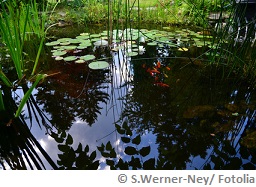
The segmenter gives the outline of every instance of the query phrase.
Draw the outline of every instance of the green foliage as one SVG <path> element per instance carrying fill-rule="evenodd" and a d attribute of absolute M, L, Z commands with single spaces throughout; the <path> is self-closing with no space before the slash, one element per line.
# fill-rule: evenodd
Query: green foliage
<path fill-rule="evenodd" d="M 16 112 L 15 117 L 18 117 L 21 113 L 23 107 L 30 96 L 33 90 L 40 81 L 47 76 L 39 74 L 34 76 L 39 60 L 40 55 L 43 47 L 43 43 L 45 38 L 45 34 L 44 27 L 46 18 L 44 12 L 39 18 L 39 14 L 36 1 L 35 0 L 31 0 L 29 4 L 17 4 L 16 1 L 10 1 L 1 4 L 2 12 L 0 16 L 0 31 L 3 41 L 5 44 L 11 57 L 17 76 L 17 83 L 21 83 L 25 76 L 27 76 L 29 80 L 34 79 L 36 80 L 33 84 L 31 88 L 24 94 L 24 98 L 22 99 L 17 111 Z M 37 54 L 34 60 L 33 69 L 30 75 L 26 73 L 25 69 L 26 69 L 25 65 L 26 63 L 24 50 L 25 42 L 34 39 L 35 48 L 37 48 Z M 6 76 L 2 70 L 4 68 L 0 65 L 0 78 L 7 87 L 17 87 L 20 85 L 14 85 L 10 79 Z M 36 40 L 40 41 L 39 48 L 38 46 Z"/>

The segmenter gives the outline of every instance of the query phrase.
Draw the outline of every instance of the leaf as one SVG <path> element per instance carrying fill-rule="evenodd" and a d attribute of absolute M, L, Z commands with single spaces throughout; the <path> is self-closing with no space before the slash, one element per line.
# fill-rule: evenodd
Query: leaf
<path fill-rule="evenodd" d="M 96 151 L 93 151 L 90 156 L 90 160 L 95 160 L 96 156 Z"/>
<path fill-rule="evenodd" d="M 114 161 L 112 160 L 106 159 L 106 164 L 110 166 L 114 166 Z"/>
<path fill-rule="evenodd" d="M 76 153 L 81 153 L 82 151 L 82 144 L 80 142 L 76 151 Z"/>
<path fill-rule="evenodd" d="M 97 146 L 97 149 L 101 152 L 105 150 L 105 146 L 102 142 L 101 146 Z"/>
<path fill-rule="evenodd" d="M 69 133 L 68 136 L 66 140 L 66 144 L 70 145 L 73 144 L 73 139 L 71 135 Z"/>
<path fill-rule="evenodd" d="M 146 146 L 148 147 L 143 147 L 139 152 L 143 157 L 147 156 L 150 152 L 151 149 L 150 146 Z"/>
<path fill-rule="evenodd" d="M 115 124 L 116 128 L 116 130 L 120 135 L 121 133 L 121 135 L 125 133 L 125 130 L 120 127 L 119 125 Z"/>
<path fill-rule="evenodd" d="M 106 145 L 106 150 L 111 151 L 112 150 L 112 146 L 109 140 L 108 143 Z"/>
<path fill-rule="evenodd" d="M 117 155 L 114 148 L 110 151 L 110 157 L 112 158 L 116 158 L 117 156 Z"/>
<path fill-rule="evenodd" d="M 127 127 L 126 134 L 126 135 L 131 136 L 132 136 L 132 131 L 128 128 Z"/>
<path fill-rule="evenodd" d="M 63 152 L 68 152 L 70 149 L 71 148 L 67 145 L 58 145 L 58 149 Z"/>
<path fill-rule="evenodd" d="M 141 136 L 139 135 L 137 135 L 132 141 L 133 144 L 139 145 L 141 142 Z"/>
<path fill-rule="evenodd" d="M 127 137 L 121 137 L 121 140 L 125 143 L 129 143 L 131 139 Z"/>
<path fill-rule="evenodd" d="M 87 153 L 89 152 L 89 146 L 87 144 L 85 148 L 84 147 L 84 152 Z"/>
<path fill-rule="evenodd" d="M 152 158 L 148 160 L 143 163 L 143 169 L 147 170 L 151 170 L 155 169 L 155 160 L 156 159 Z"/>
<path fill-rule="evenodd" d="M 134 155 L 138 153 L 138 151 L 133 147 L 129 146 L 125 148 L 124 152 L 128 155 Z"/>
<path fill-rule="evenodd" d="M 105 61 L 95 61 L 93 62 L 92 62 L 88 65 L 90 69 L 96 70 L 100 69 L 104 69 L 108 67 L 109 67 L 109 63 Z"/>
<path fill-rule="evenodd" d="M 130 167 L 131 165 L 133 170 L 134 170 L 139 168 L 139 170 L 142 166 L 139 158 L 134 158 L 134 156 L 132 156 L 131 161 L 129 163 Z"/>

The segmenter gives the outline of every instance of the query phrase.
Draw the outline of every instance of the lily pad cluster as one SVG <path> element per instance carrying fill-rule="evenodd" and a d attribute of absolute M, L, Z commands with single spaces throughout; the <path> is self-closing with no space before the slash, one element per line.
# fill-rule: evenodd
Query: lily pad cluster
<path fill-rule="evenodd" d="M 125 55 L 129 57 L 140 55 L 144 53 L 147 47 L 154 47 L 163 48 L 167 47 L 178 51 L 187 52 L 191 47 L 195 47 L 199 48 L 203 46 L 210 46 L 212 36 L 207 35 L 190 30 L 186 29 L 178 30 L 172 30 L 168 27 L 163 27 L 163 30 L 131 29 L 133 28 L 122 30 L 104 31 L 98 34 L 82 33 L 78 36 L 74 38 L 61 38 L 55 41 L 47 42 L 45 46 L 49 46 L 53 47 L 52 51 L 52 55 L 57 61 L 61 61 L 79 63 L 83 63 L 87 62 L 94 63 L 88 66 L 92 69 L 100 69 L 108 67 L 108 62 L 96 59 L 95 54 L 85 54 L 86 49 L 94 47 L 109 47 L 109 49 L 113 51 L 117 51 L 121 49 L 125 50 Z M 111 41 L 111 44 L 108 43 Z"/>
<path fill-rule="evenodd" d="M 85 51 L 84 50 L 93 46 L 107 46 L 108 42 L 102 38 L 98 38 L 102 35 L 97 34 L 81 33 L 80 35 L 75 38 L 61 38 L 55 41 L 48 42 L 44 45 L 53 47 L 52 51 L 52 57 L 54 57 L 56 61 L 58 61 L 73 62 L 78 64 L 82 63 L 89 62 L 89 68 L 94 69 L 103 69 L 108 67 L 109 66 L 108 62 L 104 61 L 93 61 L 96 60 L 96 56 L 93 54 L 87 54 L 81 53 Z"/>

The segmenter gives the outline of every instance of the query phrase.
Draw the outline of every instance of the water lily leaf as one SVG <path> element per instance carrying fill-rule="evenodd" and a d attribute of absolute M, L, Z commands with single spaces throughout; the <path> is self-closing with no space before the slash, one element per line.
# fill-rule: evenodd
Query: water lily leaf
<path fill-rule="evenodd" d="M 76 39 L 80 40 L 84 40 L 89 39 L 89 35 L 78 35 L 80 36 L 76 36 Z"/>
<path fill-rule="evenodd" d="M 64 59 L 64 57 L 58 56 L 54 58 L 56 59 L 54 60 L 59 61 Z"/>
<path fill-rule="evenodd" d="M 64 42 L 58 43 L 63 46 L 70 45 L 70 42 L 68 41 Z"/>
<path fill-rule="evenodd" d="M 59 43 L 60 41 L 60 43 L 69 41 L 71 38 L 61 38 L 57 40 Z"/>
<path fill-rule="evenodd" d="M 82 63 L 85 63 L 85 60 L 81 59 L 79 59 L 74 62 L 80 64 Z"/>
<path fill-rule="evenodd" d="M 132 51 L 134 52 L 129 52 L 128 51 L 127 56 L 132 57 L 133 56 L 137 56 L 138 54 L 138 52 L 136 52 Z"/>
<path fill-rule="evenodd" d="M 78 39 L 70 39 L 68 42 L 75 44 L 80 43 L 82 41 Z"/>
<path fill-rule="evenodd" d="M 87 61 L 94 60 L 96 57 L 93 55 L 84 55 L 86 56 L 81 56 L 80 59 Z"/>
<path fill-rule="evenodd" d="M 90 37 L 93 38 L 100 38 L 102 36 L 99 34 L 91 34 Z"/>
<path fill-rule="evenodd" d="M 147 44 L 147 45 L 151 46 L 155 46 L 159 43 L 155 42 L 150 42 L 148 43 Z"/>
<path fill-rule="evenodd" d="M 88 66 L 90 66 L 88 67 L 95 70 L 100 69 L 104 69 L 108 67 L 109 67 L 109 66 L 108 62 L 104 61 L 93 61 L 95 62 L 91 62 Z"/>
<path fill-rule="evenodd" d="M 55 51 L 55 53 L 54 51 L 52 55 L 55 56 L 62 56 L 66 54 L 68 52 L 64 51 Z"/>
<path fill-rule="evenodd" d="M 51 41 L 53 42 L 48 42 L 44 45 L 49 46 L 55 46 L 60 44 L 60 42 L 58 41 Z"/>
<path fill-rule="evenodd" d="M 94 45 L 97 46 L 107 46 L 108 45 L 108 41 L 104 40 L 101 40 L 94 42 Z"/>
<path fill-rule="evenodd" d="M 68 50 L 73 50 L 77 48 L 77 46 L 71 45 L 69 46 L 63 46 L 63 49 Z"/>
<path fill-rule="evenodd" d="M 70 56 L 66 57 L 62 60 L 67 61 L 73 61 L 77 59 L 77 57 L 73 56 Z"/>

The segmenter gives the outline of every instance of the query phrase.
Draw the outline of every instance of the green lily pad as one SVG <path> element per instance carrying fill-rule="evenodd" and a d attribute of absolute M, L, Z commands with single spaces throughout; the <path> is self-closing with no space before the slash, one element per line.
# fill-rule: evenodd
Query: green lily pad
<path fill-rule="evenodd" d="M 105 61 L 95 61 L 93 62 L 92 62 L 88 65 L 90 69 L 98 70 L 99 69 L 104 69 L 108 67 L 109 67 L 109 63 Z"/>
<path fill-rule="evenodd" d="M 60 42 L 58 41 L 51 41 L 53 42 L 48 42 L 44 45 L 49 46 L 55 46 L 60 44 Z"/>
<path fill-rule="evenodd" d="M 62 60 L 67 61 L 73 61 L 77 59 L 77 57 L 73 56 L 70 56 L 66 57 Z"/>
<path fill-rule="evenodd" d="M 68 41 L 59 43 L 60 45 L 65 46 L 70 45 L 70 42 Z"/>
<path fill-rule="evenodd" d="M 56 59 L 54 60 L 59 61 L 64 59 L 64 58 L 60 56 L 58 56 L 54 58 Z"/>
<path fill-rule="evenodd" d="M 90 37 L 93 38 L 100 38 L 102 36 L 99 34 L 91 34 Z"/>
<path fill-rule="evenodd" d="M 150 42 L 148 43 L 147 44 L 147 45 L 151 46 L 155 46 L 159 43 L 155 42 Z"/>
<path fill-rule="evenodd" d="M 55 53 L 54 51 L 52 55 L 55 56 L 62 56 L 66 54 L 68 52 L 64 51 L 55 51 Z"/>
<path fill-rule="evenodd" d="M 73 45 L 69 45 L 71 46 L 63 46 L 63 49 L 68 50 L 73 50 L 77 48 L 77 46 Z"/>
<path fill-rule="evenodd" d="M 138 54 L 138 52 L 132 51 L 134 52 L 129 52 L 128 51 L 127 56 L 132 57 L 133 56 L 137 56 Z"/>
<path fill-rule="evenodd" d="M 81 56 L 80 59 L 87 61 L 94 60 L 96 57 L 93 55 L 84 55 L 86 56 Z"/>
<path fill-rule="evenodd" d="M 81 59 L 79 59 L 74 62 L 80 64 L 82 63 L 85 63 L 85 60 Z"/>
<path fill-rule="evenodd" d="M 99 40 L 93 43 L 95 44 L 93 45 L 98 46 L 107 46 L 108 45 L 108 41 L 104 40 Z"/>

